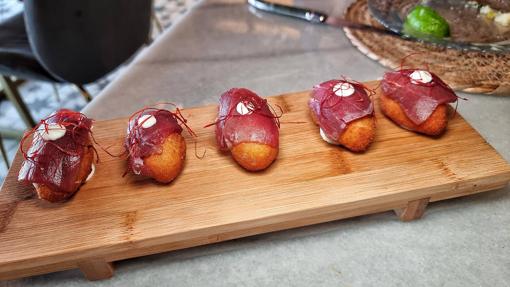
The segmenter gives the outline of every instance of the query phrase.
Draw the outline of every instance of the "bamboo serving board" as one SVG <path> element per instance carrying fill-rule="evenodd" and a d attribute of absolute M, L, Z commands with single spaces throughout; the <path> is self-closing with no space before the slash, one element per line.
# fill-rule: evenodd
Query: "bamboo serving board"
<path fill-rule="evenodd" d="M 382 116 L 376 102 L 377 132 L 376 140 L 367 152 L 362 154 L 351 153 L 340 147 L 329 145 L 321 140 L 317 127 L 311 122 L 307 107 L 308 91 L 269 97 L 270 103 L 280 105 L 285 113 L 281 120 L 280 152 L 277 161 L 266 171 L 255 173 L 244 172 L 228 155 L 217 152 L 213 128 L 201 128 L 215 119 L 217 109 L 214 105 L 183 110 L 191 126 L 198 135 L 196 152 L 208 151 L 203 159 L 196 158 L 193 140 L 184 132 L 188 145 L 186 163 L 182 174 L 170 185 L 156 184 L 151 180 L 131 175 L 121 177 L 127 167 L 123 159 L 108 156 L 99 149 L 100 160 L 95 174 L 69 202 L 51 205 L 34 197 L 32 188 L 16 182 L 22 158 L 18 153 L 0 192 L 0 279 L 9 279 L 69 269 L 78 268 L 91 280 L 109 278 L 113 273 L 112 262 L 124 259 L 217 242 L 247 236 L 395 209 L 403 220 L 410 220 L 420 217 L 427 203 L 505 187 L 510 180 L 510 166 L 471 126 L 458 115 L 451 120 L 447 132 L 439 139 L 426 137 L 401 129 Z M 102 146 L 122 146 L 127 119 L 95 122 L 94 136 Z"/>

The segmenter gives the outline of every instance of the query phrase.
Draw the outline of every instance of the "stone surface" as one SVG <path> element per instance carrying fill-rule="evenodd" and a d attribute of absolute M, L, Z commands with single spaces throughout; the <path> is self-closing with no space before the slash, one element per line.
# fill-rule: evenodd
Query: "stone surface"
<path fill-rule="evenodd" d="M 405 223 L 389 212 L 241 239 L 229 242 L 124 261 L 116 264 L 116 275 L 112 279 L 90 283 L 76 270 L 6 282 L 4 286 L 295 286 L 510 286 L 510 190 L 506 189 L 438 203 L 430 203 L 422 220 Z M 246 87 L 265 95 L 310 89 L 316 83 L 343 75 L 362 81 L 380 78 L 385 69 L 361 54 L 349 44 L 342 31 L 332 28 L 308 24 L 282 17 L 251 12 L 242 0 L 222 1 L 214 0 L 200 3 L 180 23 L 169 30 L 149 49 L 140 54 L 131 66 L 111 84 L 84 110 L 88 115 L 104 119 L 128 115 L 141 106 L 163 101 L 171 101 L 186 107 L 214 103 L 223 91 L 232 87 Z M 459 111 L 506 160 L 510 160 L 510 98 L 475 95 L 467 95 L 468 101 L 459 103 Z M 298 4 L 308 5 L 340 15 L 347 2 L 331 1 L 299 1 Z"/>

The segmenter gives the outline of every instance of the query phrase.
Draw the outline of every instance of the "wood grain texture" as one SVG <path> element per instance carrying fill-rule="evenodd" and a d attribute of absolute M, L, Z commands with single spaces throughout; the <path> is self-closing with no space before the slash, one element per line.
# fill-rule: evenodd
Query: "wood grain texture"
<path fill-rule="evenodd" d="M 83 261 L 77 263 L 80 270 L 88 280 L 93 281 L 107 279 L 112 277 L 114 273 L 113 264 L 105 261 L 101 259 L 91 259 Z"/>
<path fill-rule="evenodd" d="M 510 167 L 482 137 L 458 115 L 452 118 L 446 133 L 439 139 L 418 135 L 395 126 L 376 109 L 377 133 L 375 141 L 366 153 L 352 153 L 340 147 L 329 145 L 321 140 L 318 129 L 310 119 L 307 106 L 308 92 L 269 97 L 270 102 L 281 106 L 285 113 L 281 120 L 280 152 L 276 162 L 263 172 L 249 173 L 238 166 L 229 155 L 217 151 L 213 128 L 201 128 L 216 118 L 216 106 L 185 109 L 184 114 L 198 135 L 196 151 L 191 137 L 184 133 L 187 143 L 187 156 L 183 173 L 170 185 L 155 184 L 152 180 L 131 175 L 121 177 L 127 167 L 124 160 L 111 157 L 99 150 L 101 160 L 92 179 L 67 203 L 52 204 L 35 199 L 31 187 L 20 184 L 16 180 L 22 157 L 17 155 L 0 193 L 0 279 L 9 279 L 75 268 L 94 269 L 86 264 L 94 257 L 107 262 L 217 242 L 246 236 L 345 218 L 407 207 L 410 202 L 430 197 L 430 202 L 501 188 L 510 181 Z M 108 121 L 97 122 L 93 130 L 97 141 L 104 146 L 113 145 L 111 152 L 120 151 L 126 128 L 126 118 Z M 207 153 L 202 160 L 194 156 L 195 152 L 201 154 L 205 149 Z M 98 273 L 105 272 L 109 268 L 100 268 Z"/>
<path fill-rule="evenodd" d="M 396 213 L 402 221 L 410 221 L 421 218 L 423 215 L 428 204 L 430 200 L 430 198 L 425 198 L 423 199 L 415 200 L 408 202 L 408 203 L 404 208 L 396 209 L 395 208 L 395 213 Z"/>

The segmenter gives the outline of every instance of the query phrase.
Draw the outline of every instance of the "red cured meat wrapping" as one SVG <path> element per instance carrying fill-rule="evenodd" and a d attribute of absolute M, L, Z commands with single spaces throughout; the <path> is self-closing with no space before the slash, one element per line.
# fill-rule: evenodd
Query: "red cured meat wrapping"
<path fill-rule="evenodd" d="M 398 103 L 402 108 L 409 119 L 418 126 L 428 119 L 438 106 L 442 104 L 455 102 L 458 98 L 453 90 L 436 75 L 430 72 L 432 79 L 429 83 L 424 83 L 411 79 L 410 75 L 417 70 L 411 69 L 403 69 L 403 70 L 391 72 L 386 72 L 381 83 L 382 90 L 385 95 Z"/>
<path fill-rule="evenodd" d="M 374 111 L 373 105 L 367 92 L 365 87 L 361 84 L 345 80 L 330 80 L 315 86 L 312 91 L 311 98 L 309 101 L 309 106 L 317 118 L 319 126 L 330 140 L 337 142 L 339 137 L 345 130 L 348 124 L 351 122 L 364 117 L 373 115 Z M 334 93 L 339 90 L 339 86 L 348 87 L 349 83 L 354 89 L 352 95 L 346 96 L 338 96 Z"/>
<path fill-rule="evenodd" d="M 271 111 L 266 100 L 260 97 L 251 91 L 243 88 L 233 88 L 226 92 L 220 97 L 219 112 L 218 119 L 216 123 L 216 131 L 217 143 L 221 150 L 229 150 L 235 145 L 248 142 L 265 144 L 275 148 L 279 147 L 279 125 L 277 117 Z M 241 109 L 244 115 L 238 112 L 238 105 L 240 104 L 245 107 L 244 111 Z"/>
<path fill-rule="evenodd" d="M 80 168 L 81 162 L 89 147 L 92 147 L 91 133 L 92 121 L 84 115 L 78 112 L 62 109 L 47 118 L 42 120 L 29 134 L 33 134 L 34 137 L 30 149 L 25 153 L 23 150 L 23 140 L 21 144 L 25 159 L 22 165 L 18 176 L 18 180 L 24 182 L 42 184 L 48 187 L 55 192 L 73 194 L 82 183 L 76 181 Z M 66 128 L 65 135 L 55 140 L 44 140 L 40 132 L 52 124 L 58 124 Z"/>
<path fill-rule="evenodd" d="M 128 165 L 132 172 L 139 175 L 151 176 L 151 171 L 145 167 L 143 159 L 154 154 L 161 154 L 162 150 L 161 146 L 162 144 L 168 136 L 174 133 L 181 133 L 183 129 L 179 124 L 176 114 L 164 109 L 147 108 L 133 115 L 130 120 L 128 125 L 127 134 L 125 145 L 129 153 Z M 142 119 L 144 115 L 152 116 L 156 119 L 156 123 L 149 127 L 145 128 L 141 126 L 149 119 Z"/>

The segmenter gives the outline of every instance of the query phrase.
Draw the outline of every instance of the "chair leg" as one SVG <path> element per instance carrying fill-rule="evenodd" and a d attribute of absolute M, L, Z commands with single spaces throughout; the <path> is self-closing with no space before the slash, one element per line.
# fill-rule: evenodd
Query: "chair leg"
<path fill-rule="evenodd" d="M 9 161 L 5 147 L 3 143 L 3 140 L 0 134 L 0 151 L 3 158 L 5 164 L 8 170 L 10 168 L 10 164 Z"/>
<path fill-rule="evenodd" d="M 18 112 L 27 127 L 34 127 L 36 124 L 33 118 L 30 113 L 29 109 L 23 101 L 17 89 L 10 78 L 6 76 L 0 75 L 0 83 L 3 87 L 7 97 L 12 103 Z"/>
<path fill-rule="evenodd" d="M 24 135 L 24 131 L 6 128 L 5 127 L 1 127 L 0 130 L 0 136 L 4 138 L 14 139 L 19 141 L 20 140 L 21 140 Z"/>
<path fill-rule="evenodd" d="M 157 17 L 155 13 L 155 11 L 154 6 L 151 11 L 151 23 L 150 30 L 145 43 L 146 45 L 150 45 L 157 37 L 154 32 L 155 28 L 157 29 L 157 34 L 161 34 L 163 30 L 161 23 Z"/>
<path fill-rule="evenodd" d="M 86 102 L 90 102 L 92 99 L 91 95 L 88 93 L 82 85 L 75 85 L 79 91 L 86 101 Z"/>
<path fill-rule="evenodd" d="M 153 20 L 154 24 L 156 27 L 158 31 L 158 33 L 161 33 L 163 30 L 161 22 L 159 20 L 156 15 L 154 7 L 153 8 L 151 14 L 152 22 Z"/>

